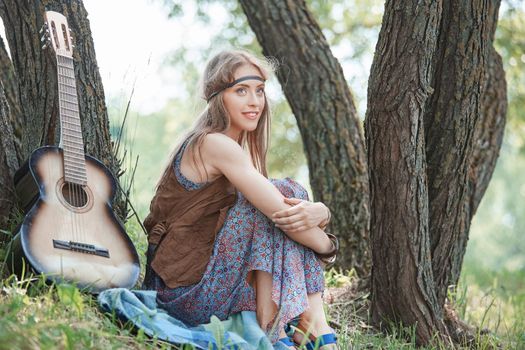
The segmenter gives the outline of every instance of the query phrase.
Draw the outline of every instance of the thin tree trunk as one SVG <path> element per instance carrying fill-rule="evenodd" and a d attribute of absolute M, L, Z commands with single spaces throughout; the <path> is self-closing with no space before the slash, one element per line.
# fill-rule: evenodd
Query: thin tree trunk
<path fill-rule="evenodd" d="M 417 344 L 428 344 L 435 333 L 447 334 L 443 319 L 442 309 L 436 298 L 429 243 L 427 182 L 425 152 L 425 139 L 423 119 L 426 103 L 433 91 L 431 86 L 432 62 L 438 36 L 441 13 L 441 1 L 405 1 L 401 7 L 390 1 L 386 3 L 383 20 L 369 79 L 367 113 L 365 122 L 371 194 L 371 225 L 370 229 L 373 265 L 372 270 L 371 313 L 372 322 L 384 329 L 392 325 L 414 325 Z"/>
<path fill-rule="evenodd" d="M 6 229 L 12 211 L 15 206 L 16 196 L 14 192 L 13 179 L 14 171 L 18 168 L 19 164 L 16 151 L 16 144 L 11 124 L 10 110 L 7 101 L 3 84 L 0 79 L 0 135 L 3 135 L 0 139 L 0 228 Z M 0 243 L 6 239 L 2 233 L 0 233 Z"/>
<path fill-rule="evenodd" d="M 18 83 L 14 72 L 12 63 L 6 50 L 3 39 L 0 36 L 0 79 L 3 83 L 5 96 L 9 107 L 9 116 L 11 125 L 15 136 L 13 139 L 17 152 L 17 157 L 19 162 L 22 162 L 21 145 L 20 141 L 22 136 L 22 122 L 21 118 L 22 114 L 20 101 L 18 93 Z"/>
<path fill-rule="evenodd" d="M 368 185 L 367 168 L 363 136 L 351 93 L 345 80 L 341 66 L 333 55 L 321 30 L 303 1 L 290 0 L 276 1 L 241 0 L 240 3 L 251 27 L 263 49 L 263 55 L 276 57 L 283 65 L 277 72 L 277 76 L 297 121 L 302 137 L 310 173 L 310 182 L 315 198 L 327 204 L 333 214 L 331 229 L 340 239 L 341 249 L 338 265 L 344 268 L 354 267 L 361 276 L 368 275 L 370 268 L 370 259 L 368 233 L 369 210 L 368 203 Z"/>
<path fill-rule="evenodd" d="M 432 85 L 435 90 L 426 107 L 425 125 L 429 205 L 429 222 L 433 270 L 439 306 L 444 304 L 449 285 L 457 282 L 461 269 L 461 265 L 467 242 L 472 208 L 464 203 L 469 202 L 468 175 L 476 144 L 475 131 L 479 126 L 483 112 L 483 99 L 486 82 L 486 70 L 491 44 L 491 31 L 493 27 L 487 19 L 489 2 L 445 1 L 444 5 L 438 44 L 433 60 L 434 70 Z"/>
<path fill-rule="evenodd" d="M 490 38 L 488 64 L 485 70 L 486 75 L 481 104 L 481 112 L 480 119 L 474 131 L 474 146 L 472 156 L 469 163 L 467 191 L 465 200 L 461 225 L 467 228 L 459 242 L 460 246 L 458 250 L 459 254 L 453 257 L 454 269 L 450 275 L 448 284 L 453 286 L 457 285 L 459 279 L 468 238 L 471 221 L 487 188 L 495 168 L 502 142 L 505 128 L 507 108 L 506 85 L 502 59 L 493 46 L 493 42 L 496 29 L 499 9 L 499 2 L 489 2 L 489 6 L 487 24 L 490 28 Z"/>

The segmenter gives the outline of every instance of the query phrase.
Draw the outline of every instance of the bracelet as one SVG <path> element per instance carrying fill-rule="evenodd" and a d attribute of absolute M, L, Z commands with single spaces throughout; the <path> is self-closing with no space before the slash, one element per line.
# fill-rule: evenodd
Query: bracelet
<path fill-rule="evenodd" d="M 333 248 L 331 252 L 324 254 L 322 254 L 316 253 L 317 257 L 324 263 L 327 265 L 325 268 L 329 268 L 329 267 L 333 266 L 336 260 L 338 251 L 339 251 L 339 242 L 336 236 L 332 234 L 327 232 L 327 236 L 328 236 L 332 243 Z"/>

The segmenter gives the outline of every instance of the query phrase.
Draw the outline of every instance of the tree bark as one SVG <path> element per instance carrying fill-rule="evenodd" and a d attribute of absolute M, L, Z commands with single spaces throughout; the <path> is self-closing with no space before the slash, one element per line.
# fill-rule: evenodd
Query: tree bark
<path fill-rule="evenodd" d="M 457 272 L 451 274 L 449 285 L 457 285 L 459 278 L 467 243 L 471 221 L 487 188 L 495 168 L 501 147 L 506 123 L 507 103 L 507 89 L 503 64 L 501 57 L 496 51 L 493 44 L 497 23 L 500 2 L 489 2 L 489 6 L 487 23 L 491 31 L 489 50 L 488 65 L 485 72 L 486 76 L 483 90 L 480 120 L 474 131 L 474 147 L 468 170 L 467 181 L 468 181 L 466 198 L 463 212 L 468 214 L 461 217 L 462 225 L 468 228 L 460 242 L 459 254 L 453 258 Z"/>
<path fill-rule="evenodd" d="M 428 344 L 436 331 L 444 339 L 455 331 L 443 327 L 443 309 L 449 285 L 457 283 L 466 246 L 471 220 L 488 185 L 501 146 L 506 114 L 506 89 L 501 59 L 492 46 L 500 1 L 485 3 L 434 1 L 422 2 L 386 3 L 382 27 L 371 72 L 366 126 L 371 192 L 371 235 L 373 260 L 371 313 L 373 322 L 379 324 L 383 321 L 415 325 L 417 344 Z"/>
<path fill-rule="evenodd" d="M 417 344 L 428 344 L 435 333 L 447 334 L 443 321 L 443 314 L 436 297 L 429 243 L 427 177 L 426 169 L 425 138 L 423 118 L 426 104 L 433 91 L 430 79 L 432 75 L 432 61 L 438 37 L 442 2 L 428 1 L 405 1 L 401 7 L 392 1 L 386 2 L 383 20 L 369 79 L 367 112 L 365 122 L 370 182 L 372 266 L 371 319 L 374 324 L 384 329 L 392 325 L 414 325 Z"/>
<path fill-rule="evenodd" d="M 24 127 L 21 139 L 22 151 L 22 158 L 26 159 L 32 151 L 44 144 L 58 144 L 59 140 L 57 113 L 58 105 L 56 87 L 56 72 L 54 56 L 41 50 L 40 36 L 38 32 L 43 24 L 43 7 L 40 2 L 27 0 L 23 1 L 3 0 L 0 4 L 0 15 L 4 23 L 15 73 L 17 78 L 22 115 L 22 123 Z"/>
<path fill-rule="evenodd" d="M 466 204 L 469 200 L 468 174 L 476 145 L 475 130 L 480 127 L 483 104 L 484 88 L 486 84 L 486 70 L 491 44 L 492 26 L 487 19 L 489 8 L 488 2 L 444 1 L 439 39 L 433 61 L 434 71 L 432 85 L 435 90 L 426 107 L 425 118 L 425 126 L 429 204 L 429 222 L 433 270 L 439 306 L 444 304 L 449 285 L 456 283 L 460 274 L 462 260 L 466 249 L 472 208 Z"/>
<path fill-rule="evenodd" d="M 8 105 L 3 84 L 0 79 L 0 135 L 3 135 L 0 139 L 0 228 L 6 229 L 13 209 L 15 207 L 16 197 L 14 190 L 13 179 L 14 172 L 18 168 L 19 164 L 17 156 L 16 144 L 11 124 L 10 110 Z M 0 242 L 2 242 L 7 238 L 0 232 Z"/>
<path fill-rule="evenodd" d="M 17 158 L 20 163 L 22 160 L 21 145 L 20 141 L 22 136 L 22 123 L 21 118 L 22 114 L 20 101 L 18 93 L 18 84 L 11 61 L 6 50 L 3 39 L 0 36 L 0 79 L 3 83 L 5 96 L 9 107 L 9 119 L 15 136 L 13 139 L 17 152 Z"/>
<path fill-rule="evenodd" d="M 310 183 L 316 200 L 322 201 L 332 210 L 333 218 L 330 228 L 340 239 L 341 251 L 337 265 L 345 269 L 355 268 L 361 277 L 367 275 L 370 269 L 370 260 L 368 230 L 369 211 L 368 200 L 368 178 L 363 136 L 351 93 L 345 80 L 341 66 L 333 55 L 318 25 L 307 8 L 304 1 L 271 1 L 241 0 L 240 3 L 249 23 L 263 49 L 263 55 L 276 57 L 283 65 L 276 73 L 297 121 L 302 137 L 310 173 Z"/>
<path fill-rule="evenodd" d="M 56 11 L 65 15 L 73 35 L 75 46 L 74 55 L 75 71 L 79 106 L 86 153 L 100 160 L 116 175 L 120 175 L 120 164 L 113 152 L 112 142 L 110 138 L 108 117 L 104 99 L 104 92 L 97 64 L 86 11 L 81 0 L 0 0 L 0 14 L 4 23 L 14 68 L 19 85 L 22 120 L 24 127 L 21 139 L 23 159 L 27 158 L 34 149 L 46 144 L 59 144 L 59 132 L 56 61 L 52 50 L 42 51 L 39 30 L 44 22 L 44 13 L 46 9 Z M 114 205 L 118 216 L 124 219 L 126 212 L 126 204 L 119 198 Z"/>

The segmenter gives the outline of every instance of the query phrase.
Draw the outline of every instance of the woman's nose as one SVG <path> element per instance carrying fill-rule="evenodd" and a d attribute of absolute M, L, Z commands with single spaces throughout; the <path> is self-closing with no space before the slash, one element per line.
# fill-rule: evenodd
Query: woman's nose
<path fill-rule="evenodd" d="M 260 103 L 260 101 L 257 95 L 257 92 L 255 91 L 251 91 L 253 92 L 249 92 L 249 101 L 248 101 L 250 105 L 259 105 Z"/>

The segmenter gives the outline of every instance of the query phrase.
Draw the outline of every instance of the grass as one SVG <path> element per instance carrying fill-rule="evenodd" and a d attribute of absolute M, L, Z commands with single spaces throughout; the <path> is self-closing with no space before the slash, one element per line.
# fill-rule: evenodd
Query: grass
<path fill-rule="evenodd" d="M 96 300 L 89 294 L 81 291 L 72 284 L 48 284 L 42 277 L 17 280 L 13 275 L 2 281 L 0 285 L 0 349 L 124 349 L 183 349 L 148 337 L 142 332 L 136 332 L 131 325 L 119 322 L 114 315 L 104 314 L 99 310 Z M 478 326 L 478 349 L 491 349 L 497 347 L 504 349 L 525 349 L 525 272 L 515 272 L 489 273 L 466 266 L 460 284 L 448 296 L 459 316 L 469 324 Z M 337 298 L 327 303 L 326 310 L 330 323 L 337 329 L 341 349 L 415 349 L 415 329 L 395 325 L 391 334 L 385 335 L 375 330 L 367 324 L 368 292 L 359 292 L 357 276 L 354 271 L 344 271 L 332 269 L 325 273 L 326 284 Z M 145 237 L 139 226 L 130 222 L 127 227 L 142 258 L 146 245 Z M 440 349 L 446 346 L 438 346 L 423 349 Z M 1 247 L 0 255 L 6 255 Z M 491 333 L 485 334 L 485 329 L 489 329 Z"/>

